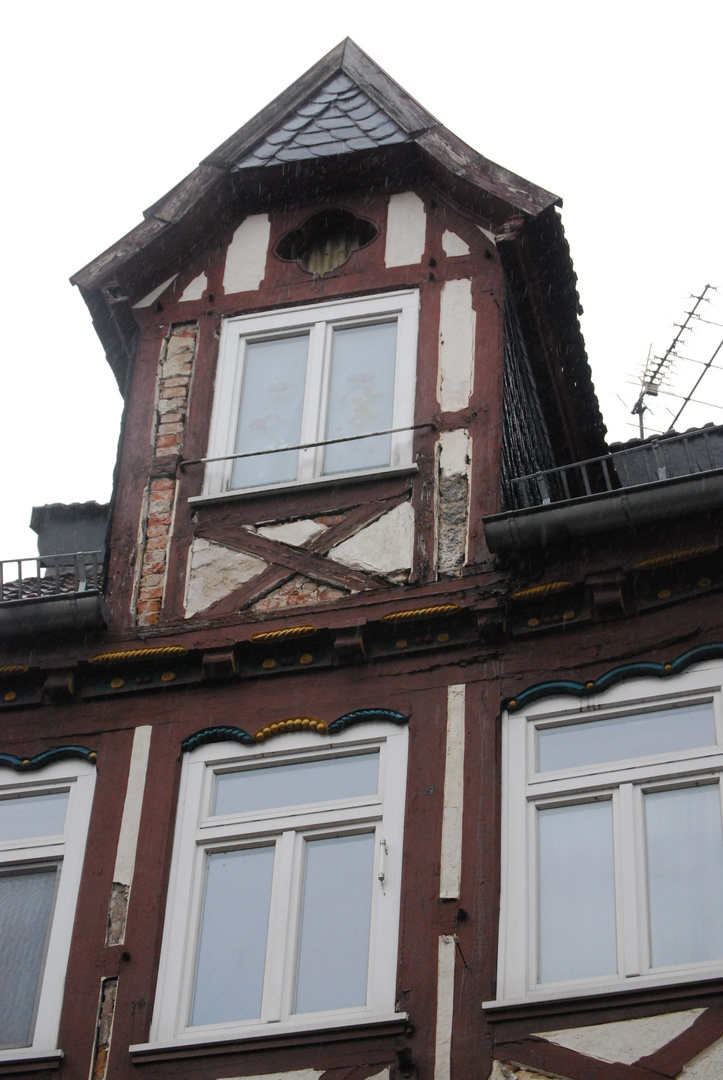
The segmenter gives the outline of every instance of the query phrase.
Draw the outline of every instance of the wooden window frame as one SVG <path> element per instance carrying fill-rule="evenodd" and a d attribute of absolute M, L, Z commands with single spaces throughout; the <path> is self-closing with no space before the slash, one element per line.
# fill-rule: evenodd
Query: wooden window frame
<path fill-rule="evenodd" d="M 504 712 L 502 720 L 501 906 L 500 911 L 497 1000 L 484 1003 L 489 1010 L 525 1002 L 561 1000 L 588 995 L 629 991 L 634 988 L 667 986 L 723 976 L 723 959 L 654 968 L 650 959 L 647 886 L 642 798 L 646 792 L 710 783 L 717 784 L 723 804 L 723 663 L 711 660 L 663 683 L 655 678 L 631 680 L 581 703 L 564 696 L 539 700 L 518 713 Z M 538 981 L 538 904 L 537 811 L 544 808 L 607 798 L 613 802 L 614 871 L 618 972 L 614 975 L 544 983 Z M 581 767 L 536 772 L 536 730 L 542 728 L 704 702 L 711 702 L 717 745 Z"/>
<path fill-rule="evenodd" d="M 363 728 L 346 731 L 332 737 L 305 732 L 277 736 L 272 747 L 241 747 L 234 742 L 205 745 L 187 754 L 184 760 L 157 993 L 149 1044 L 132 1050 L 281 1035 L 318 1029 L 390 1021 L 404 1016 L 395 1012 L 397 946 L 401 889 L 401 864 L 406 777 L 408 729 L 382 722 L 368 722 Z M 301 1014 L 291 1013 L 300 906 L 301 850 L 305 839 L 372 831 L 376 834 L 366 1006 Z M 267 941 L 262 1019 L 189 1026 L 195 974 L 206 852 L 248 847 L 272 838 L 278 843 Z M 369 750 L 379 751 L 379 795 L 212 818 L 210 812 L 214 775 L 244 766 L 289 763 Z M 377 878 L 382 838 L 385 842 L 383 881 Z"/>
<path fill-rule="evenodd" d="M 4 870 L 23 869 L 56 864 L 59 869 L 54 901 L 50 916 L 31 1043 L 24 1047 L 10 1047 L 0 1050 L 0 1062 L 58 1056 L 58 1030 L 63 1003 L 66 972 L 82 871 L 97 769 L 89 763 L 76 761 L 61 761 L 47 766 L 29 779 L 22 779 L 5 768 L 0 773 L 0 799 L 68 790 L 69 796 L 62 835 L 18 839 L 0 842 L 0 865 Z"/>
<path fill-rule="evenodd" d="M 398 325 L 392 428 L 410 428 L 414 423 L 414 408 L 419 302 L 419 290 L 413 289 L 373 296 L 349 298 L 228 318 L 223 323 L 207 457 L 220 458 L 234 453 L 243 382 L 244 342 L 306 330 L 310 335 L 308 365 L 300 443 L 316 443 L 323 438 L 330 374 L 331 328 L 397 320 Z M 390 464 L 384 467 L 323 475 L 323 447 L 299 451 L 297 479 L 275 484 L 232 489 L 233 460 L 229 458 L 206 463 L 202 499 L 238 491 L 251 493 L 295 487 L 315 482 L 337 482 L 349 477 L 381 474 L 412 466 L 413 432 L 408 430 L 392 434 Z"/>

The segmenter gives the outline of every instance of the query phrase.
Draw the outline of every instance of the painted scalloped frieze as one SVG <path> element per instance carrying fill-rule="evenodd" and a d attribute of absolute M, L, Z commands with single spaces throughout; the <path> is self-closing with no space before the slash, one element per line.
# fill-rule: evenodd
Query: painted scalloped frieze
<path fill-rule="evenodd" d="M 289 717 L 272 723 L 261 729 L 253 735 L 240 727 L 228 726 L 220 726 L 202 729 L 185 738 L 181 745 L 182 753 L 190 752 L 203 745 L 227 741 L 235 741 L 243 745 L 255 745 L 277 735 L 310 730 L 322 735 L 330 734 L 335 735 L 352 726 L 365 722 L 386 721 L 400 726 L 409 722 L 409 716 L 395 710 L 379 708 L 370 708 L 350 711 L 328 724 L 316 717 L 308 716 Z"/>
<path fill-rule="evenodd" d="M 571 680 L 558 680 L 536 684 L 526 689 L 519 694 L 505 700 L 504 706 L 512 711 L 516 711 L 541 698 L 558 695 L 580 696 L 604 692 L 619 683 L 635 678 L 647 677 L 664 678 L 681 673 L 694 664 L 707 660 L 723 658 L 723 643 L 715 642 L 693 648 L 670 662 L 660 662 L 644 661 L 618 666 L 605 673 L 594 680 L 579 682 Z"/>
<path fill-rule="evenodd" d="M 54 762 L 66 759 L 83 759 L 95 764 L 97 759 L 97 753 L 86 747 L 74 745 L 60 747 L 53 747 L 32 757 L 24 757 L 13 754 L 0 753 L 0 766 L 5 766 L 20 772 L 36 771 Z"/>

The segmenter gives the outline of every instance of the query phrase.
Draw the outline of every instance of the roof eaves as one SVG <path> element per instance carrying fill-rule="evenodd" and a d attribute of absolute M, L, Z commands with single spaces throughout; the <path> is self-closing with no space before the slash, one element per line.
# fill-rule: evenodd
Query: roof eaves
<path fill-rule="evenodd" d="M 512 207 L 534 217 L 552 205 L 559 206 L 563 203 L 560 197 L 530 182 L 484 157 L 442 125 L 438 125 L 433 129 L 429 130 L 416 137 L 415 141 L 423 150 L 453 174 L 505 201 Z"/>

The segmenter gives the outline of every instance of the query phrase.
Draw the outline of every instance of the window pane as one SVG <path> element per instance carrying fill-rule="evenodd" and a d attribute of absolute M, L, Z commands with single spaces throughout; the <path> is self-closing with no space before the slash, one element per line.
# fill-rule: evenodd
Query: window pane
<path fill-rule="evenodd" d="M 378 765 L 379 753 L 375 752 L 287 764 L 217 775 L 214 814 L 244 813 L 279 807 L 322 802 L 373 794 L 377 793 Z"/>
<path fill-rule="evenodd" d="M 375 840 L 373 832 L 311 841 L 306 843 L 306 860 L 298 963 L 295 1013 L 363 1006 L 366 1002 L 372 881 Z"/>
<path fill-rule="evenodd" d="M 209 854 L 207 858 L 206 883 L 200 935 L 191 1025 L 252 1019 L 260 1017 L 274 854 L 273 846 Z"/>
<path fill-rule="evenodd" d="M 397 324 L 393 321 L 333 330 L 332 365 L 325 439 L 336 438 L 392 428 Z M 328 474 L 361 470 L 390 465 L 391 436 L 387 435 L 326 447 L 323 473 Z"/>
<path fill-rule="evenodd" d="M 719 789 L 716 784 L 645 794 L 652 966 L 657 967 L 718 959 L 723 957 L 723 840 Z"/>
<path fill-rule="evenodd" d="M 542 982 L 615 974 L 617 967 L 612 824 L 612 803 L 607 800 L 540 810 L 538 814 L 539 842 L 539 977 Z"/>
<path fill-rule="evenodd" d="M 235 452 L 250 452 L 299 445 L 305 387 L 309 338 L 307 334 L 251 343 L 247 345 Z M 232 488 L 241 488 L 297 480 L 298 451 L 284 452 L 234 461 L 232 476 Z"/>
<path fill-rule="evenodd" d="M 63 832 L 69 792 L 65 791 L 16 798 L 0 799 L 0 841 L 8 841 L 43 836 L 59 835 Z"/>
<path fill-rule="evenodd" d="M 34 1020 L 56 879 L 57 866 L 51 866 L 38 871 L 20 871 L 0 875 L 0 1046 L 26 1046 L 32 1043 Z"/>
<path fill-rule="evenodd" d="M 538 730 L 538 771 L 569 768 L 716 745 L 712 703 L 703 703 L 568 725 Z"/>

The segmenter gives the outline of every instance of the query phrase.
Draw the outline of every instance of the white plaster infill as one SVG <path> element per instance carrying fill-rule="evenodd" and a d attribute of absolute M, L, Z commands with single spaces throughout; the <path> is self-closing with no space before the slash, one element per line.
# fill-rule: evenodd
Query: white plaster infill
<path fill-rule="evenodd" d="M 135 729 L 132 748 L 126 792 L 117 849 L 113 881 L 131 887 L 134 873 L 141 814 L 152 731 L 152 725 L 143 725 Z"/>
<path fill-rule="evenodd" d="M 457 411 L 467 407 L 472 393 L 475 351 L 476 315 L 472 305 L 471 280 L 464 278 L 445 282 L 441 292 L 437 397 L 443 412 Z"/>
<path fill-rule="evenodd" d="M 558 1045 L 605 1062 L 631 1065 L 639 1059 L 655 1052 L 689 1028 L 706 1009 L 694 1009 L 674 1013 L 556 1031 L 533 1033 L 538 1037 Z M 714 1077 L 718 1080 L 723 1073 L 717 1072 Z M 707 1074 L 700 1074 L 707 1080 Z M 723 1054 L 719 1060 L 723 1064 Z"/>
<path fill-rule="evenodd" d="M 495 233 L 489 230 L 478 224 L 477 227 L 496 247 L 496 238 Z"/>
<path fill-rule="evenodd" d="M 331 558 L 351 568 L 373 573 L 390 574 L 411 569 L 414 537 L 414 511 L 410 502 L 404 502 L 332 549 L 329 554 Z"/>
<path fill-rule="evenodd" d="M 448 686 L 447 703 L 447 724 L 440 873 L 440 898 L 445 899 L 459 898 L 461 876 L 464 761 L 465 723 L 465 684 L 456 684 Z"/>
<path fill-rule="evenodd" d="M 440 470 L 444 476 L 464 475 L 469 473 L 471 453 L 471 448 L 469 434 L 466 429 L 457 429 L 452 431 L 442 432 L 439 437 L 440 455 Z"/>
<path fill-rule="evenodd" d="M 719 1039 L 688 1062 L 678 1076 L 678 1080 L 719 1080 L 723 1075 L 723 1039 Z"/>
<path fill-rule="evenodd" d="M 202 299 L 204 291 L 206 290 L 208 282 L 206 273 L 202 272 L 189 283 L 180 297 L 180 301 L 184 302 Z"/>
<path fill-rule="evenodd" d="M 260 574 L 269 564 L 254 556 L 235 551 L 204 539 L 195 539 L 189 551 L 185 601 L 185 617 L 188 618 L 226 596 L 236 588 Z"/>
<path fill-rule="evenodd" d="M 294 546 L 300 547 L 309 541 L 327 530 L 327 526 L 310 519 L 301 519 L 296 521 L 267 526 L 260 526 L 255 530 L 259 535 Z"/>
<path fill-rule="evenodd" d="M 225 294 L 230 294 L 257 290 L 265 275 L 266 262 L 270 235 L 270 221 L 267 213 L 248 216 L 237 228 L 227 250 L 223 283 Z"/>
<path fill-rule="evenodd" d="M 455 233 L 447 229 L 442 236 L 442 246 L 445 253 L 448 257 L 462 256 L 470 254 L 470 249 L 467 243 L 459 236 Z"/>
<path fill-rule="evenodd" d="M 426 243 L 426 215 L 423 201 L 412 191 L 390 196 L 388 205 L 385 262 L 386 267 L 413 265 L 420 263 L 424 254 Z"/>
<path fill-rule="evenodd" d="M 438 960 L 437 1007 L 435 1043 L 434 1080 L 450 1080 L 451 1070 L 451 1044 L 454 1009 L 455 941 L 454 935 L 443 935 L 439 937 Z"/>
<path fill-rule="evenodd" d="M 176 273 L 162 283 L 135 304 L 133 306 L 134 309 L 146 308 L 152 305 L 176 278 L 179 275 Z"/>

